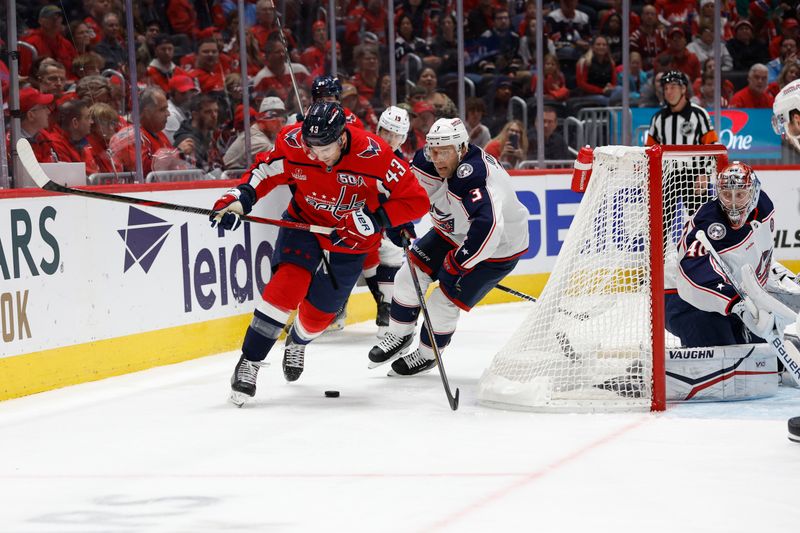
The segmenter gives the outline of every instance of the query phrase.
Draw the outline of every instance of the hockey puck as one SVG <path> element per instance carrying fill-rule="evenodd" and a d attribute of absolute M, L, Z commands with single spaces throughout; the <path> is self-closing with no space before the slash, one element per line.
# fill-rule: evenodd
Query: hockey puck
<path fill-rule="evenodd" d="M 337 398 L 340 396 L 340 392 L 335 390 L 328 390 L 330 391 L 325 391 L 325 396 L 329 398 Z"/>
<path fill-rule="evenodd" d="M 788 420 L 788 439 L 794 442 L 800 443 L 800 416 L 792 418 Z"/>

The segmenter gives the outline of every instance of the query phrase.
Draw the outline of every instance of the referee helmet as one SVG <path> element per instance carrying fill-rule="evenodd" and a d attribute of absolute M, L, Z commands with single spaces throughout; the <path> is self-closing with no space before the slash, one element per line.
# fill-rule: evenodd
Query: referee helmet
<path fill-rule="evenodd" d="M 678 70 L 670 70 L 663 74 L 660 81 L 663 88 L 670 83 L 677 83 L 683 86 L 688 88 L 689 84 L 686 75 L 682 72 Z"/>

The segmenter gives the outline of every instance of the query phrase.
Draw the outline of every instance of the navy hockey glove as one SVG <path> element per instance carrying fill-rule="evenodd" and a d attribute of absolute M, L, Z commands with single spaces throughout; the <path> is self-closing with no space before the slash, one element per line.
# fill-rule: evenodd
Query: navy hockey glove
<path fill-rule="evenodd" d="M 398 226 L 386 228 L 385 232 L 388 239 L 397 246 L 402 248 L 410 244 L 411 240 L 417 237 L 413 223 L 409 222 Z"/>
<path fill-rule="evenodd" d="M 371 238 L 381 230 L 387 220 L 384 211 L 379 208 L 375 213 L 362 209 L 350 212 L 339 221 L 339 223 L 331 234 L 331 240 L 334 245 L 347 247 L 354 249 L 361 247 Z"/>
<path fill-rule="evenodd" d="M 234 230 L 239 227 L 241 221 L 240 216 L 248 214 L 251 210 L 256 198 L 255 190 L 248 184 L 240 184 L 240 185 L 227 191 L 217 200 L 212 208 L 213 212 L 210 216 L 211 226 L 214 227 L 218 224 L 220 228 L 227 230 Z"/>
<path fill-rule="evenodd" d="M 446 294 L 453 296 L 458 295 L 461 290 L 460 283 L 462 277 L 472 270 L 465 268 L 458 263 L 455 257 L 458 249 L 453 249 L 447 253 L 438 274 L 439 281 L 440 285 Z"/>

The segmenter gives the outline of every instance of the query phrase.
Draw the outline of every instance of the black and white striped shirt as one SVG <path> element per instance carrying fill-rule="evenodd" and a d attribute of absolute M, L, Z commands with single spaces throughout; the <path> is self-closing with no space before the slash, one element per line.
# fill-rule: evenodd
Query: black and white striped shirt
<path fill-rule="evenodd" d="M 713 128 L 710 118 L 706 110 L 688 101 L 686 106 L 680 112 L 673 112 L 668 106 L 664 106 L 652 117 L 646 143 L 648 147 L 655 144 L 676 145 L 689 145 L 712 144 L 718 141 L 717 135 Z"/>

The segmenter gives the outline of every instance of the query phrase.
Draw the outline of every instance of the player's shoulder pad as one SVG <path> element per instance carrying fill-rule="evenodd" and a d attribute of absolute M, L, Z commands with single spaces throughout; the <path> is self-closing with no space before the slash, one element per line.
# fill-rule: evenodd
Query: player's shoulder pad
<path fill-rule="evenodd" d="M 411 165 L 413 169 L 417 169 L 422 172 L 440 179 L 440 177 L 437 172 L 433 163 L 426 158 L 424 152 L 424 148 L 417 150 L 412 159 Z"/>
<path fill-rule="evenodd" d="M 466 154 L 457 168 L 453 176 L 449 181 L 449 189 L 461 197 L 460 191 L 464 191 L 485 186 L 488 177 L 489 169 L 488 164 L 484 157 L 489 155 L 484 153 L 481 149 L 471 144 Z"/>
<path fill-rule="evenodd" d="M 350 143 L 349 154 L 357 158 L 367 160 L 380 158 L 391 157 L 392 153 L 391 149 L 386 142 L 378 136 L 360 128 L 347 125 L 346 128 L 350 135 Z"/>
<path fill-rule="evenodd" d="M 765 220 L 770 218 L 774 213 L 774 206 L 771 200 L 765 191 L 762 189 L 760 192 L 758 201 L 756 206 L 756 210 L 757 210 L 755 219 L 762 223 Z"/>

